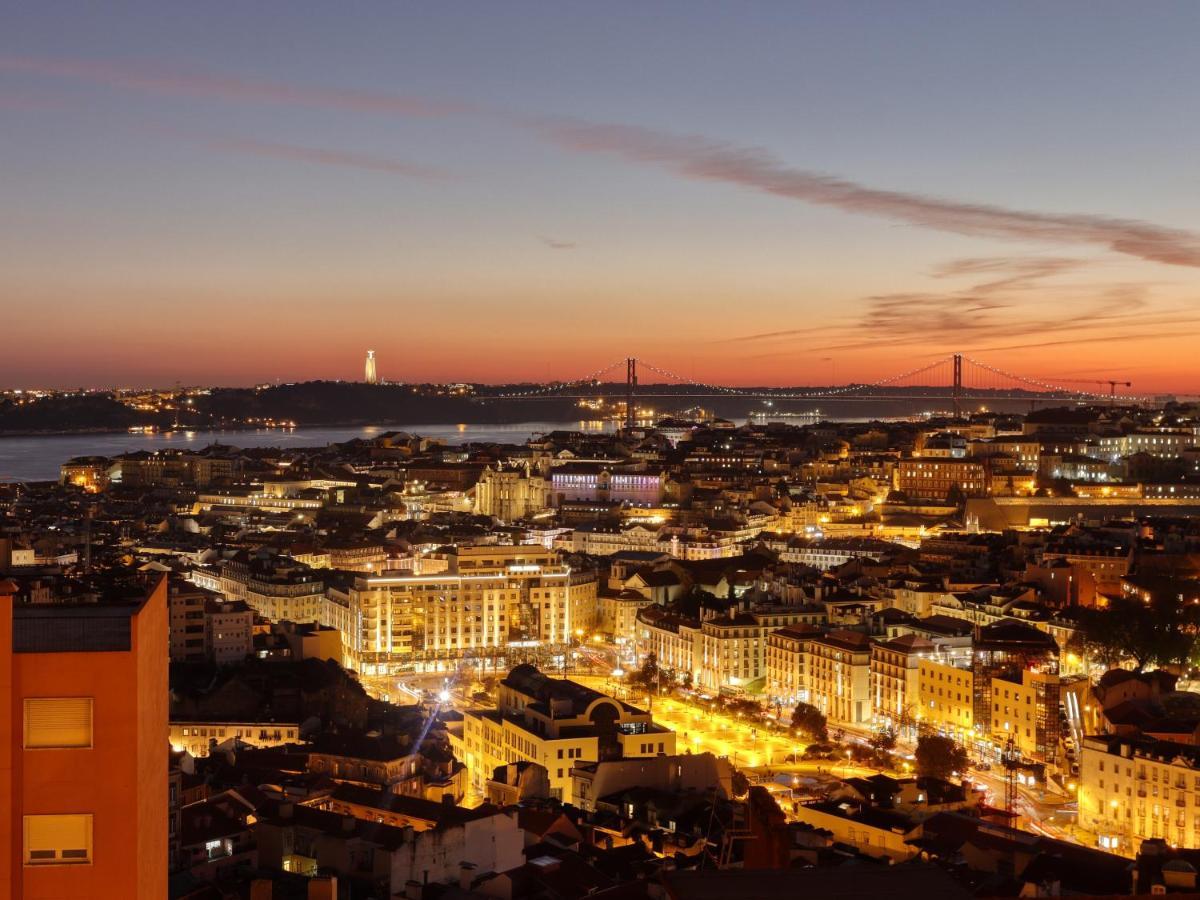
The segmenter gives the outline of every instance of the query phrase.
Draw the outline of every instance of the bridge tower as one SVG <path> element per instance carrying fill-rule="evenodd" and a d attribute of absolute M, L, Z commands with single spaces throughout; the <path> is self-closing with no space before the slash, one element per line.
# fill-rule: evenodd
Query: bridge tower
<path fill-rule="evenodd" d="M 963 359 L 962 354 L 957 353 L 953 355 L 953 412 L 956 419 L 960 417 L 961 409 L 962 375 L 962 363 Z"/>
<path fill-rule="evenodd" d="M 636 418 L 634 402 L 634 398 L 637 385 L 637 358 L 627 358 L 626 405 L 625 425 L 628 430 L 634 427 Z"/>

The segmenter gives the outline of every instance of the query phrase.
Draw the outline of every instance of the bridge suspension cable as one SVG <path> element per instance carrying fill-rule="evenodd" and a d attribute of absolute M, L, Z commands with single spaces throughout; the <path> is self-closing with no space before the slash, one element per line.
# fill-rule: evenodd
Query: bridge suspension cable
<path fill-rule="evenodd" d="M 817 399 L 840 396 L 863 390 L 887 386 L 925 373 L 951 362 L 952 357 L 948 357 L 875 382 L 851 384 L 841 387 L 822 390 L 799 392 L 781 392 L 769 391 L 769 396 L 781 399 Z M 744 395 L 759 396 L 765 393 L 761 390 L 733 388 L 701 382 L 683 376 L 640 359 L 639 364 L 644 368 L 663 376 L 685 384 L 731 395 Z"/>
<path fill-rule="evenodd" d="M 766 388 L 740 388 L 702 382 L 641 359 L 624 358 L 613 362 L 581 378 L 535 386 L 498 395 L 495 399 L 552 398 L 557 394 L 584 387 L 593 388 L 600 386 L 602 377 L 625 366 L 626 402 L 631 409 L 630 396 L 638 389 L 634 365 L 662 377 L 682 388 L 697 388 L 717 396 L 740 396 L 773 400 L 872 399 L 869 392 L 883 388 L 917 389 L 948 388 L 954 392 L 943 399 L 954 399 L 956 412 L 960 399 L 986 398 L 1017 399 L 1022 398 L 998 396 L 1009 386 L 1018 384 L 1023 391 L 1054 394 L 1063 399 L 1140 400 L 1135 396 L 1115 395 L 1115 382 L 1111 393 L 1106 395 L 1067 387 L 1047 379 L 1020 375 L 961 354 L 953 354 L 885 378 L 823 389 L 796 391 Z M 912 381 L 940 369 L 942 374 L 921 384 Z M 975 378 L 964 378 L 964 367 L 975 374 Z M 927 389 L 917 396 L 932 397 Z M 567 396 L 590 396 L 589 392 Z M 891 393 L 873 399 L 887 399 Z M 621 384 L 620 380 L 612 379 L 611 384 Z M 684 391 L 678 396 L 690 396 Z M 703 396 L 696 391 L 691 396 Z"/>
<path fill-rule="evenodd" d="M 690 385 L 733 395 L 742 395 L 750 392 L 743 389 L 734 388 L 699 382 L 692 378 L 687 378 L 678 374 L 662 368 L 639 358 L 638 363 L 641 367 L 663 376 L 680 382 L 685 385 Z"/>
<path fill-rule="evenodd" d="M 1092 399 L 1109 399 L 1108 396 L 1095 392 L 1073 389 L 1038 378 L 1018 375 L 969 357 L 963 358 L 973 366 L 1027 386 L 1036 388 L 1042 391 L 1061 393 Z M 1137 399 L 1132 397 L 1118 397 L 1118 399 Z"/>
<path fill-rule="evenodd" d="M 540 396 L 554 392 L 570 386 L 594 382 L 601 376 L 617 368 L 626 364 L 626 359 L 622 358 L 590 374 L 574 380 L 563 382 L 557 382 L 524 391 L 519 391 L 498 395 L 500 399 L 514 399 L 525 397 Z"/>
<path fill-rule="evenodd" d="M 840 396 L 869 389 L 889 386 L 901 381 L 924 374 L 952 362 L 953 357 L 947 357 L 925 365 L 874 382 L 853 384 L 838 388 L 833 388 L 823 391 L 814 391 L 798 393 L 781 393 L 777 395 L 782 399 L 817 399 Z"/>

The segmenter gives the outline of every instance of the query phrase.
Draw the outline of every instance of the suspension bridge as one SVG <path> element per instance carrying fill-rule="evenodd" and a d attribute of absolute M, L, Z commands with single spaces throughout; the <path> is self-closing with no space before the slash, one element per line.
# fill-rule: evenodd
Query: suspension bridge
<path fill-rule="evenodd" d="M 936 400 L 950 403 L 957 417 L 965 404 L 981 401 L 1076 402 L 1141 403 L 1144 397 L 1116 393 L 1118 389 L 1132 386 L 1128 380 L 1098 379 L 1041 378 L 1016 374 L 957 352 L 896 375 L 870 382 L 856 382 L 834 387 L 809 389 L 732 387 L 700 382 L 638 358 L 628 357 L 578 379 L 530 386 L 493 395 L 488 400 L 577 400 L 607 398 L 625 400 L 626 420 L 632 425 L 636 400 L 656 398 L 743 398 L 768 401 L 857 401 Z M 638 384 L 642 371 L 664 380 Z M 624 382 L 612 377 L 624 367 Z M 1071 385 L 1092 385 L 1091 390 Z"/>

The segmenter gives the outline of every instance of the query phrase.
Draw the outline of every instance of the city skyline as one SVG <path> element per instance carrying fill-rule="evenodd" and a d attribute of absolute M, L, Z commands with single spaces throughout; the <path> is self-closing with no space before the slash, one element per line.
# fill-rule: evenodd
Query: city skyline
<path fill-rule="evenodd" d="M 823 8 L 664 11 L 520 7 L 485 11 L 393 9 L 355 22 L 322 8 L 180 11 L 130 3 L 68 21 L 30 10 L 0 40 L 0 120 L 5 122 L 3 181 L 7 343 L 0 384 L 17 388 L 189 383 L 219 385 L 361 377 L 363 347 L 376 347 L 390 381 L 511 382 L 572 379 L 623 356 L 645 357 L 702 381 L 732 385 L 831 384 L 882 377 L 957 350 L 1038 377 L 1131 379 L 1144 392 L 1200 391 L 1187 351 L 1200 323 L 1192 302 L 1200 282 L 1200 223 L 1188 202 L 1200 129 L 1179 113 L 1200 68 L 1187 42 L 1200 13 L 1187 4 L 1162 5 L 1153 19 L 1127 7 L 1062 4 L 1052 9 Z M 256 36 L 269 28 L 279 38 L 265 51 Z"/>
<path fill-rule="evenodd" d="M 1195 2 L 775 2 L 241 3 L 26 4 L 0 31 L 0 732 L 0 895 L 22 898 L 696 900 L 723 897 L 1200 896 L 1200 376 L 1200 235 Z"/>

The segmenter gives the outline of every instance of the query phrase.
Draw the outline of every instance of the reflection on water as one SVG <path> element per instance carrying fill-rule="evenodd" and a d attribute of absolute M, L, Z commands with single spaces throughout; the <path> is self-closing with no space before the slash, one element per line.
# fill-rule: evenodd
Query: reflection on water
<path fill-rule="evenodd" d="M 55 436 L 0 437 L 0 481 L 57 480 L 61 463 L 73 457 L 92 455 L 111 457 L 128 452 L 187 446 L 196 449 L 216 443 L 241 447 L 318 447 L 359 438 L 369 438 L 388 431 L 404 431 L 425 437 L 440 438 L 451 444 L 470 442 L 490 442 L 523 443 L 531 434 L 556 430 L 571 430 L 601 433 L 616 428 L 613 422 L 590 420 L 562 422 L 535 422 L 483 425 L 464 423 L 453 425 L 414 424 L 402 427 L 374 426 L 216 431 L 179 431 L 145 434 L 122 433 Z"/>

